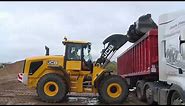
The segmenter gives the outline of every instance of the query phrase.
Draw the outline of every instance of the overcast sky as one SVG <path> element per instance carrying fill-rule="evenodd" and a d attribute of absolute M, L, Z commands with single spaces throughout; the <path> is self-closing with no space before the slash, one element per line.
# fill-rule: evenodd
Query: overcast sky
<path fill-rule="evenodd" d="M 181 10 L 185 10 L 185 2 L 134 2 L 136 1 L 128 2 L 66 2 L 11 2 L 0 2 L 0 62 L 13 62 L 25 59 L 27 57 L 45 55 L 45 51 L 44 46 L 47 45 L 50 49 L 50 54 L 55 55 L 64 55 L 64 47 L 62 43 L 61 43 L 65 35 L 70 40 L 83 40 L 92 42 L 92 52 L 93 60 L 96 60 L 100 56 L 100 52 L 103 47 L 102 43 L 105 38 L 114 33 L 119 33 L 126 34 L 129 27 L 134 22 L 142 15 L 150 13 L 154 21 L 158 24 L 158 17 L 162 14 L 176 11 Z M 112 60 L 116 60 L 119 55 L 131 45 L 131 43 L 126 43 L 123 47 L 119 49 L 115 55 L 114 55 Z"/>

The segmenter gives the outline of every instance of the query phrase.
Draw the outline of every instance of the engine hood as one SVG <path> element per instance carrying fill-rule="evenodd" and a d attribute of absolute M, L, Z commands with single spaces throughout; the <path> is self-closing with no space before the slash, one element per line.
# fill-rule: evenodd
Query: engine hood
<path fill-rule="evenodd" d="M 54 60 L 56 59 L 59 60 L 57 59 L 62 60 L 64 59 L 64 56 L 60 55 L 61 56 L 57 56 L 53 55 L 54 56 L 50 55 L 48 56 L 35 56 L 26 58 L 27 61 L 32 60 L 47 60 L 51 59 Z"/>

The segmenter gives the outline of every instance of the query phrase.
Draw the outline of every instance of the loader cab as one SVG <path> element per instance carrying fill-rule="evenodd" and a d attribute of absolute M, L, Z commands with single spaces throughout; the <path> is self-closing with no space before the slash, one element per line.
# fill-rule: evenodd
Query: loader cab
<path fill-rule="evenodd" d="M 67 47 L 65 47 L 64 67 L 66 70 L 81 71 L 79 70 L 88 71 L 92 72 L 93 68 L 91 55 L 90 54 L 91 48 L 91 44 L 90 42 L 78 41 L 71 41 L 66 40 L 62 42 L 64 43 L 63 44 Z"/>

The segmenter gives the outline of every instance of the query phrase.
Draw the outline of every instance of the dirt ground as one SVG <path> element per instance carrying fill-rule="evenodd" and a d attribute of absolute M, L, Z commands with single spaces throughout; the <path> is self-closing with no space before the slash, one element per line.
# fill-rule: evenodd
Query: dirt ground
<path fill-rule="evenodd" d="M 6 65 L 4 69 L 0 69 L 0 105 L 104 105 L 97 99 L 97 95 L 85 94 L 68 94 L 68 96 L 65 101 L 64 101 L 60 103 L 46 103 L 41 101 L 38 97 L 35 90 L 33 89 L 31 90 L 29 89 L 24 85 L 17 80 L 17 74 L 22 71 L 23 64 L 22 61 L 20 61 L 12 64 Z M 122 104 L 120 105 L 146 105 L 148 104 L 139 101 L 136 97 L 134 91 L 131 91 L 126 101 Z"/>

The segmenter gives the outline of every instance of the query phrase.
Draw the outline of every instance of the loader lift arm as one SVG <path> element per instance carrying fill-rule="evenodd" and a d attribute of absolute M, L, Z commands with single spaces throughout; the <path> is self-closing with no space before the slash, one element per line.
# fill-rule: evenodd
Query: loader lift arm
<path fill-rule="evenodd" d="M 151 14 L 148 14 L 140 16 L 136 22 L 133 23 L 135 24 L 131 24 L 128 30 L 126 35 L 120 34 L 114 34 L 110 36 L 103 41 L 104 46 L 104 50 L 103 48 L 101 54 L 100 58 L 98 58 L 95 65 L 99 65 L 98 64 L 104 68 L 105 68 L 105 67 L 109 62 L 111 58 L 120 47 L 122 46 L 128 41 L 132 43 L 134 43 L 138 40 L 150 30 L 154 28 L 157 28 L 157 24 L 155 23 L 151 17 Z M 105 48 L 106 43 L 107 45 Z"/>
<path fill-rule="evenodd" d="M 112 57 L 119 48 L 125 44 L 128 40 L 127 41 L 127 36 L 120 34 L 114 34 L 110 36 L 103 41 L 104 47 L 104 49 L 102 49 L 100 58 L 97 59 L 96 64 L 97 66 L 98 64 L 101 65 L 104 69 L 105 67 L 109 62 Z M 106 43 L 107 45 L 105 48 Z"/>

